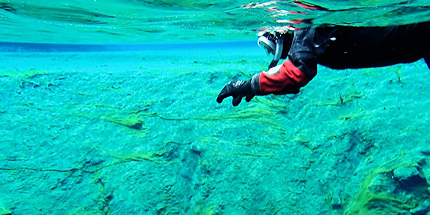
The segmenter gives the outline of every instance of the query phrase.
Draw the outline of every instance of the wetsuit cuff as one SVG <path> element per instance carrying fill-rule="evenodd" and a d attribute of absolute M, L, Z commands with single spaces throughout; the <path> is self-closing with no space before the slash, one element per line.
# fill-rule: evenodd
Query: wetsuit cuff
<path fill-rule="evenodd" d="M 257 95 L 262 95 L 260 87 L 260 80 L 259 82 L 260 77 L 260 73 L 258 73 L 254 75 L 253 76 L 251 79 L 251 88 L 254 94 Z"/>

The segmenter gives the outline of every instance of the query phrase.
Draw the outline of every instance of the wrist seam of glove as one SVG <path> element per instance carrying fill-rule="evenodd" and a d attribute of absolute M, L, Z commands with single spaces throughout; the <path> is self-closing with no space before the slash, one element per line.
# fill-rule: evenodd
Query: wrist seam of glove
<path fill-rule="evenodd" d="M 260 77 L 260 73 L 256 73 L 258 74 L 254 74 L 250 81 L 251 85 L 252 92 L 256 95 L 262 95 L 260 87 L 260 80 L 259 82 Z"/>

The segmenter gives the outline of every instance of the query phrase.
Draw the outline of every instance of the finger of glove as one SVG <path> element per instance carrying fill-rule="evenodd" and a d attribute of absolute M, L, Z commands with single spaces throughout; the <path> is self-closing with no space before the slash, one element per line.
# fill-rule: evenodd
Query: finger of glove
<path fill-rule="evenodd" d="M 230 85 L 226 85 L 221 91 L 216 100 L 217 100 L 218 103 L 220 103 L 226 98 L 232 95 L 232 93 L 229 86 Z"/>
<path fill-rule="evenodd" d="M 244 96 L 235 96 L 237 97 L 233 97 L 233 101 L 232 102 L 233 106 L 238 106 L 240 103 L 243 97 Z"/>
<path fill-rule="evenodd" d="M 245 100 L 247 101 L 245 102 L 249 102 L 253 99 L 251 98 L 254 98 L 255 95 L 249 95 L 247 96 L 246 96 Z"/>

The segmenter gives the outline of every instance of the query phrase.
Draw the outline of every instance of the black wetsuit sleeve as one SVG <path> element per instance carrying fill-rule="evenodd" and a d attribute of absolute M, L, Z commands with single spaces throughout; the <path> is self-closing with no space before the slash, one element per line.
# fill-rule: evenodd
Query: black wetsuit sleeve
<path fill-rule="evenodd" d="M 430 55 L 424 58 L 424 59 L 429 69 L 430 69 Z"/>
<path fill-rule="evenodd" d="M 289 60 L 299 69 L 308 76 L 309 80 L 316 76 L 317 70 L 318 57 L 315 48 L 315 44 L 314 40 L 315 36 L 315 29 L 309 28 L 311 29 L 299 29 L 294 31 L 294 37 L 292 43 L 291 48 L 288 54 Z"/>

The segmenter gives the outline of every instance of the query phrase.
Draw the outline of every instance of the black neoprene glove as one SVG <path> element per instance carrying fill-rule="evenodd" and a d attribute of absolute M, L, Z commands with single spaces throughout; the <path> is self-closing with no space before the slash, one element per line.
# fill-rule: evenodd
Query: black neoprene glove
<path fill-rule="evenodd" d="M 240 81 L 233 81 L 228 83 L 221 91 L 217 98 L 217 102 L 220 103 L 226 98 L 230 96 L 234 97 L 232 102 L 233 106 L 238 106 L 244 96 L 247 102 L 251 101 L 251 100 L 255 95 L 251 87 L 251 80 L 247 81 L 243 81 L 239 80 Z"/>

